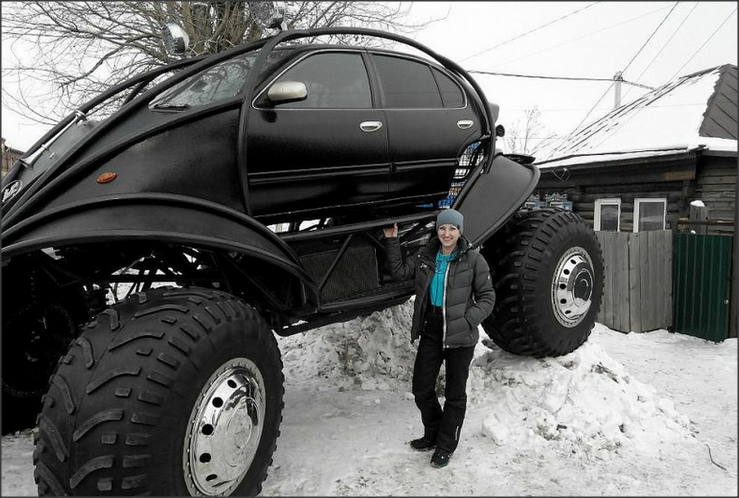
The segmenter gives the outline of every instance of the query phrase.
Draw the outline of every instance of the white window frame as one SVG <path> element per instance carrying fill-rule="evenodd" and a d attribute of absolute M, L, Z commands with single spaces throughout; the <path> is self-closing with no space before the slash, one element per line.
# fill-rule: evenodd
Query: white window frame
<path fill-rule="evenodd" d="M 601 206 L 606 205 L 615 205 L 618 207 L 617 232 L 620 232 L 621 206 L 621 198 L 600 198 L 595 200 L 594 215 L 594 231 L 601 231 Z"/>
<path fill-rule="evenodd" d="M 667 198 L 634 198 L 634 203 L 633 232 L 639 232 L 639 225 L 640 205 L 643 203 L 655 203 L 660 202 L 663 204 L 662 225 L 662 230 L 666 230 L 666 222 L 667 202 Z"/>

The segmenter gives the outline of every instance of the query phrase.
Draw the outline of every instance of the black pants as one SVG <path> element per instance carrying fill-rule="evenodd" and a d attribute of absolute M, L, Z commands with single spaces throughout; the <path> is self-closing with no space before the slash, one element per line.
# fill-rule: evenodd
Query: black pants
<path fill-rule="evenodd" d="M 429 312 L 422 332 L 414 367 L 412 388 L 416 404 L 421 413 L 425 437 L 436 442 L 438 448 L 452 453 L 457 446 L 466 411 L 466 387 L 469 371 L 469 366 L 474 353 L 474 347 L 443 349 L 443 316 L 439 313 Z M 438 400 L 435 390 L 436 381 L 443 361 L 446 369 L 445 401 L 443 410 Z"/>

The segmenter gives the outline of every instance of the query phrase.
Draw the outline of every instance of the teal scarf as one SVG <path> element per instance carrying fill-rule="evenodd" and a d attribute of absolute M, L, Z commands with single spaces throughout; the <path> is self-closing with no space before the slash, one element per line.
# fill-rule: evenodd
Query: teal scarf
<path fill-rule="evenodd" d="M 450 256 L 445 256 L 439 251 L 436 256 L 436 265 L 435 272 L 430 285 L 430 297 L 432 305 L 440 307 L 443 305 L 444 285 L 444 278 L 449 261 L 453 260 L 456 256 L 456 250 Z"/>

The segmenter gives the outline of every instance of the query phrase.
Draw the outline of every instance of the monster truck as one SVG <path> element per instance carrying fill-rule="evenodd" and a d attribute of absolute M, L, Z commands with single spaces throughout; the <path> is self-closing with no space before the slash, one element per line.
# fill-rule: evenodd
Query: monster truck
<path fill-rule="evenodd" d="M 481 325 L 497 346 L 514 354 L 536 356 L 563 355 L 576 349 L 588 338 L 601 302 L 603 265 L 599 244 L 585 221 L 569 211 L 521 209 L 540 177 L 537 167 L 505 157 L 495 148 L 497 108 L 462 67 L 409 38 L 367 28 L 290 30 L 210 56 L 186 58 L 135 77 L 92 99 L 49 131 L 8 173 L 2 182 L 2 427 L 39 425 L 33 458 L 39 495 L 222 495 L 259 493 L 275 450 L 283 409 L 283 373 L 276 337 L 296 334 L 402 303 L 412 295 L 412 282 L 395 282 L 386 274 L 380 240 L 383 227 L 398 223 L 403 252 L 414 251 L 434 235 L 434 217 L 449 204 L 465 215 L 465 235 L 489 262 L 498 299 L 493 314 Z M 391 41 L 412 49 L 403 51 L 315 41 L 331 34 Z"/>

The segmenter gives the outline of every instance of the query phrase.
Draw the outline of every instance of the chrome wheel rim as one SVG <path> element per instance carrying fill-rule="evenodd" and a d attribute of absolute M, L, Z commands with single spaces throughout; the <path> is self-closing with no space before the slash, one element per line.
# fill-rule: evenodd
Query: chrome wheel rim
<path fill-rule="evenodd" d="M 554 314 L 559 323 L 568 328 L 575 327 L 583 321 L 592 303 L 593 292 L 595 279 L 592 261 L 587 251 L 580 247 L 572 247 L 560 258 L 554 273 L 551 296 Z"/>
<path fill-rule="evenodd" d="M 213 373 L 198 397 L 189 419 L 186 439 L 183 452 L 183 462 L 188 489 L 191 495 L 224 496 L 232 494 L 244 479 L 255 457 L 264 426 L 266 403 L 266 390 L 262 374 L 253 362 L 244 358 L 236 358 L 225 363 Z"/>

